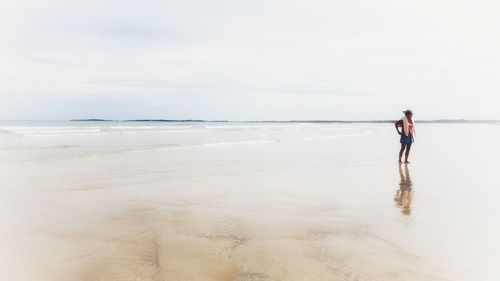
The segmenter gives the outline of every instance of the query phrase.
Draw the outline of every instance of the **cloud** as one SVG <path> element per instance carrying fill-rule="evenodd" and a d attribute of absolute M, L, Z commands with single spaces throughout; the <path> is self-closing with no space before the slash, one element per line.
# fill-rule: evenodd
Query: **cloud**
<path fill-rule="evenodd" d="M 118 112 L 126 118 L 171 116 L 175 118 L 254 119 L 283 119 L 301 116 L 313 119 L 343 119 L 386 118 L 399 113 L 400 108 L 411 107 L 418 108 L 425 118 L 462 117 L 500 119 L 492 105 L 499 100 L 500 35 L 497 30 L 499 6 L 495 1 L 390 1 L 301 1 L 198 1 L 72 1 L 53 0 L 45 1 L 2 1 L 0 12 L 0 35 L 9 43 L 0 45 L 0 98 L 0 119 L 65 119 L 73 111 L 106 118 Z M 35 109 L 46 105 L 46 100 L 56 105 L 45 111 Z M 162 110 L 171 105 L 168 114 Z M 434 107 L 433 100 L 441 104 Z"/>

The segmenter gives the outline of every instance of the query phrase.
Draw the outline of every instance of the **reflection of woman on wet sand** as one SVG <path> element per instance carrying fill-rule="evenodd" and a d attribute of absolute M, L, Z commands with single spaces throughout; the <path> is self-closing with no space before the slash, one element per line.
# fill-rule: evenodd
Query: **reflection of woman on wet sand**
<path fill-rule="evenodd" d="M 408 165 L 404 163 L 404 172 L 402 168 L 402 164 L 399 165 L 400 180 L 399 189 L 396 194 L 394 198 L 397 204 L 401 209 L 403 214 L 407 215 L 411 215 L 411 207 L 413 196 L 413 192 L 412 188 L 413 184 L 411 180 Z"/>

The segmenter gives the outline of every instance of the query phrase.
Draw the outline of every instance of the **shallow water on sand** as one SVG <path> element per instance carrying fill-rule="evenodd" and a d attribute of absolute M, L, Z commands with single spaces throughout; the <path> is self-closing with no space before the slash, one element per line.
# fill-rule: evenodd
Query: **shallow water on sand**
<path fill-rule="evenodd" d="M 497 280 L 496 262 L 500 259 L 498 188 L 497 172 L 500 149 L 491 145 L 491 139 L 500 136 L 500 126 L 479 124 L 419 125 L 410 165 L 397 165 L 398 138 L 391 124 L 345 124 L 189 123 L 158 124 L 154 123 L 3 122 L 0 128 L 0 280 L 107 280 L 399 280 Z"/>

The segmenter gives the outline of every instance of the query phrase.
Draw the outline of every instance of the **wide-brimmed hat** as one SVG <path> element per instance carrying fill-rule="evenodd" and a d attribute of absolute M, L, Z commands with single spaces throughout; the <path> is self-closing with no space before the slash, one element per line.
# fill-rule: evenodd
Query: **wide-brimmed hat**
<path fill-rule="evenodd" d="M 412 110 L 408 109 L 402 112 L 406 115 L 410 114 L 413 114 Z"/>

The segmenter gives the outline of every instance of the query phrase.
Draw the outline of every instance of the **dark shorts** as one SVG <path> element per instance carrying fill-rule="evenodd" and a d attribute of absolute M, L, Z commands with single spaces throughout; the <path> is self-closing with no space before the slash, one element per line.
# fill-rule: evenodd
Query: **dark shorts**
<path fill-rule="evenodd" d="M 400 143 L 403 144 L 412 144 L 414 141 L 414 139 L 412 135 L 407 136 L 403 134 L 401 134 Z"/>

